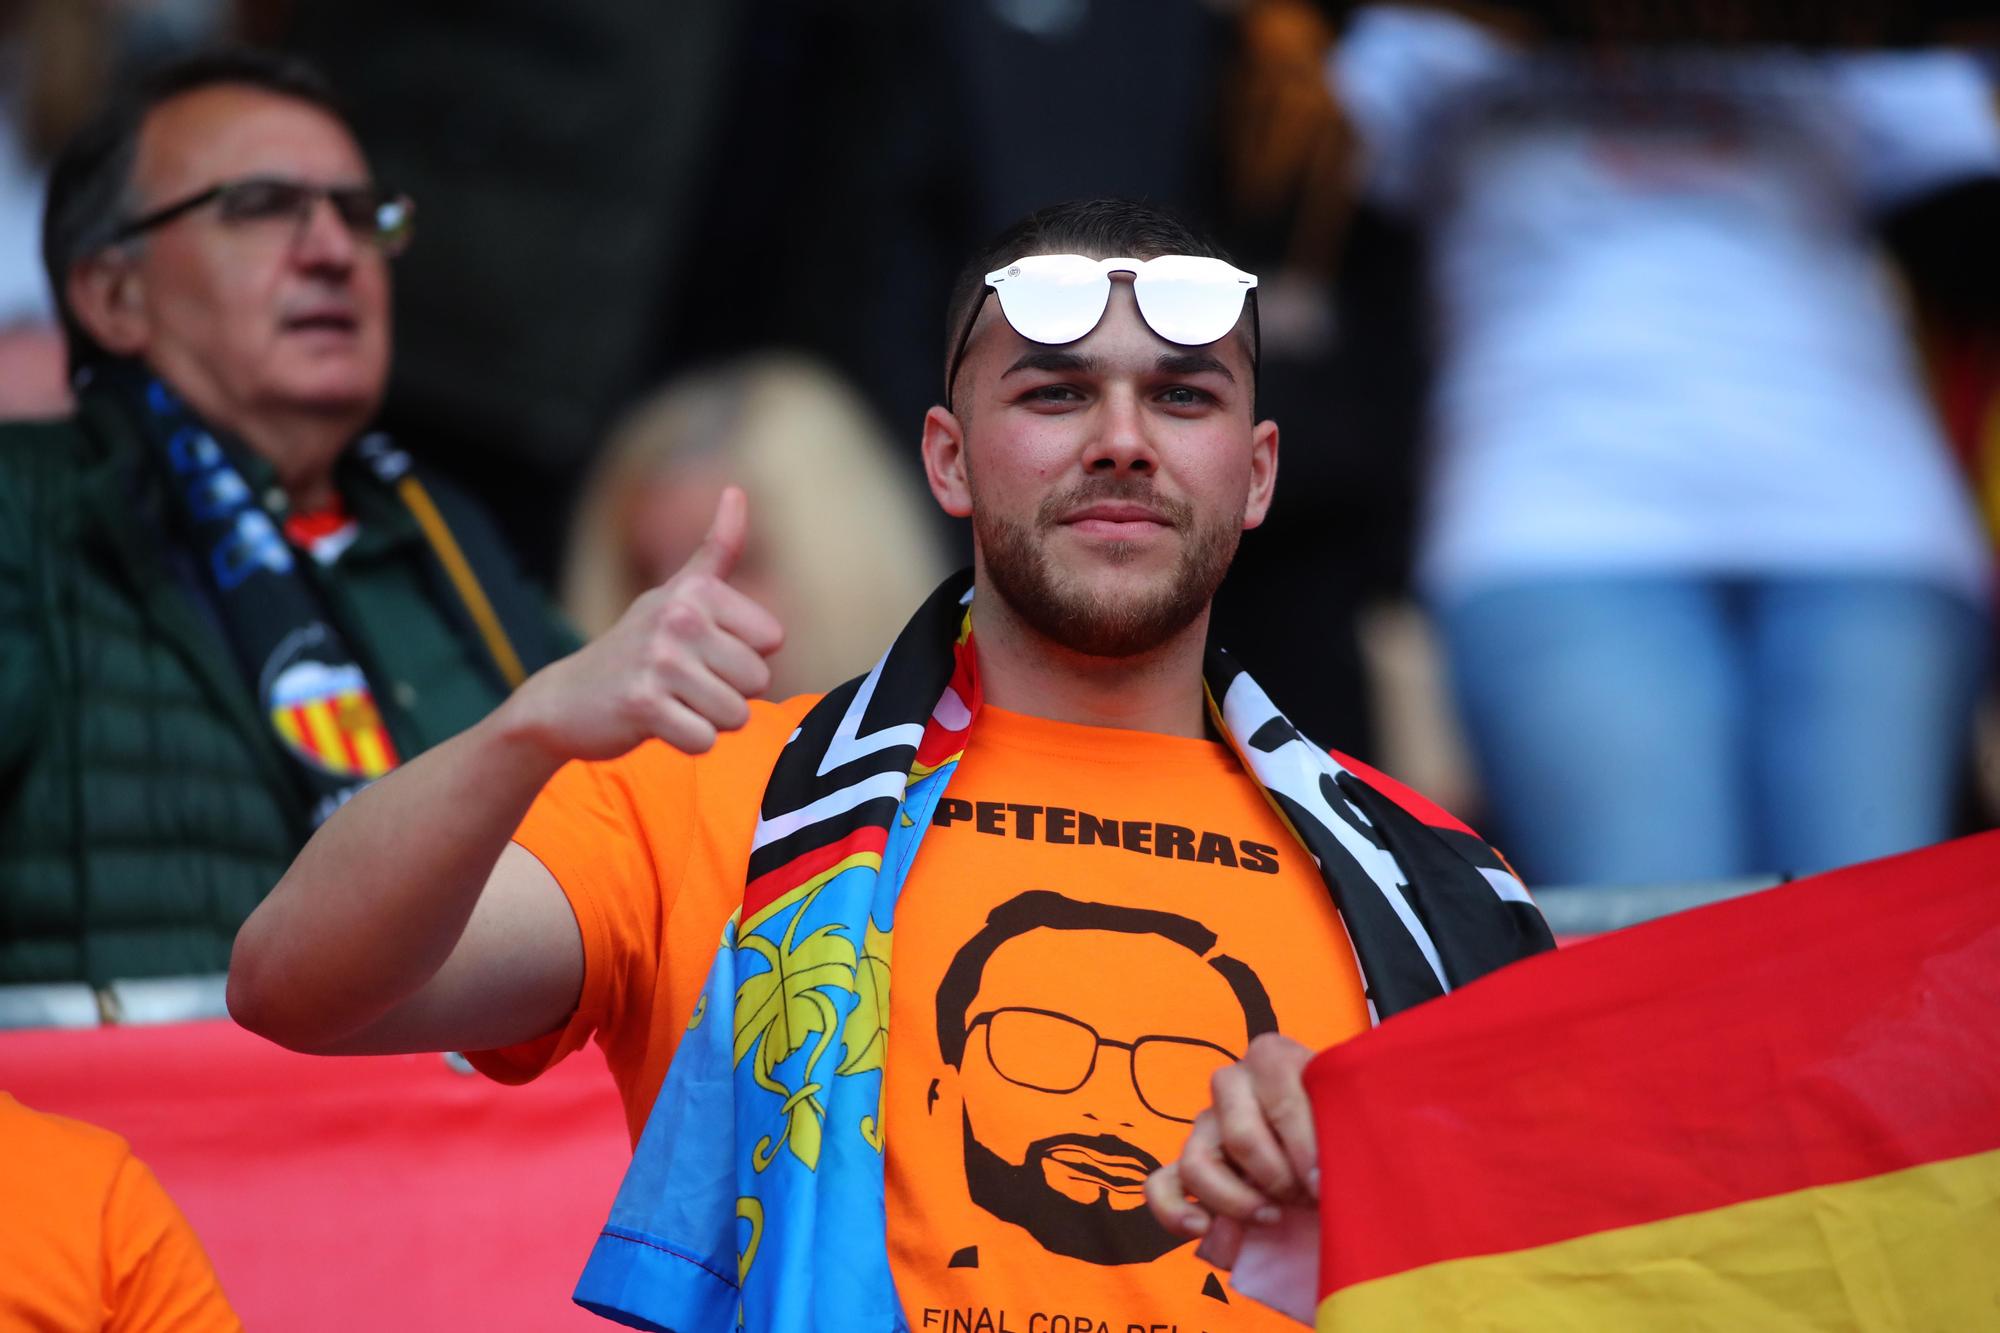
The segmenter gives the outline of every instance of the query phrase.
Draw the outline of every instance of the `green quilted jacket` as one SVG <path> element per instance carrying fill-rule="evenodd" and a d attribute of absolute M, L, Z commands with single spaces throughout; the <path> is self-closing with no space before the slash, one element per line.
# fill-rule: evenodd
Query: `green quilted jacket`
<path fill-rule="evenodd" d="M 88 396 L 75 419 L 0 427 L 0 983 L 83 981 L 223 971 L 237 926 L 279 878 L 310 831 L 307 799 L 193 575 L 192 557 L 164 540 L 163 472 L 115 404 Z M 402 502 L 365 467 L 347 461 L 336 478 L 361 535 L 332 567 L 301 561 L 369 677 L 398 751 L 406 758 L 452 735 L 497 705 L 507 689 L 471 620 Z M 530 672 L 574 644 L 516 572 L 489 520 L 464 496 L 427 477 L 425 483 Z M 275 479 L 246 470 L 246 481 L 263 494 Z"/>

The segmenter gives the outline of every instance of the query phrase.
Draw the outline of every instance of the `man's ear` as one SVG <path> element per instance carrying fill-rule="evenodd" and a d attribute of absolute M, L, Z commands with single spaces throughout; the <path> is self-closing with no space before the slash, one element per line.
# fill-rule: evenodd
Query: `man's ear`
<path fill-rule="evenodd" d="M 1251 445 L 1251 479 L 1246 501 L 1243 529 L 1247 530 L 1259 527 L 1267 515 L 1274 495 L 1278 466 L 1279 429 L 1275 421 L 1267 419 L 1257 423 L 1253 430 Z"/>
<path fill-rule="evenodd" d="M 65 288 L 69 305 L 79 324 L 98 344 L 116 355 L 133 356 L 142 353 L 150 338 L 150 322 L 143 296 L 143 277 L 129 255 L 115 250 L 100 253 L 71 266 Z"/>
<path fill-rule="evenodd" d="M 944 1115 L 949 1123 L 956 1125 L 962 1105 L 961 1075 L 959 1069 L 948 1064 L 941 1064 L 936 1067 L 936 1075 L 926 1089 L 925 1108 L 927 1116 L 934 1117 Z"/>
<path fill-rule="evenodd" d="M 970 516 L 972 506 L 967 469 L 964 426 L 953 413 L 943 406 L 933 406 L 926 413 L 923 430 L 922 450 L 926 474 L 931 491 L 943 510 L 952 517 L 963 518 Z"/>

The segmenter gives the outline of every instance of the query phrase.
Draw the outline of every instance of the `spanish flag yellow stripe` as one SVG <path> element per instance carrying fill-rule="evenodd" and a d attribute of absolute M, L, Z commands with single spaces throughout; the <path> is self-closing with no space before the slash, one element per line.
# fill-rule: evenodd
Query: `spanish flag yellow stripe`
<path fill-rule="evenodd" d="M 1651 1333 L 1693 1329 L 1900 1330 L 1994 1328 L 2000 1306 L 2000 1151 L 1989 1151 L 1837 1184 L 1810 1188 L 1513 1252 L 1444 1261 L 1353 1285 L 1326 1296 L 1317 1313 L 1318 1333 L 1387 1329 L 1588 1330 Z"/>
<path fill-rule="evenodd" d="M 275 726 L 283 740 L 292 748 L 301 748 L 304 743 L 293 711 L 289 706 L 272 709 L 271 714 Z"/>

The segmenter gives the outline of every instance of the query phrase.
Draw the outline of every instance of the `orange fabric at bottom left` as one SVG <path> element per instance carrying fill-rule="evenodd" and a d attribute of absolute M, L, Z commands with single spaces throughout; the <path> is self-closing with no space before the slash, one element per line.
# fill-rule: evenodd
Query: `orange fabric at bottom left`
<path fill-rule="evenodd" d="M 169 1329 L 179 1333 L 239 1333 L 243 1326 L 226 1299 L 205 1252 L 184 1217 L 149 1170 L 118 1135 L 77 1120 L 36 1112 L 0 1091 L 0 1327 L 119 1333 Z"/>

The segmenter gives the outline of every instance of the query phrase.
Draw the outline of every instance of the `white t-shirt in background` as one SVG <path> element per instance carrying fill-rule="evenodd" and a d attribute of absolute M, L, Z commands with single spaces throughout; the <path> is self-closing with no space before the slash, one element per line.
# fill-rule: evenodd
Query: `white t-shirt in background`
<path fill-rule="evenodd" d="M 1576 52 L 1517 50 L 1473 23 L 1439 11 L 1363 7 L 1332 58 L 1331 79 L 1366 147 L 1370 193 L 1428 221 L 1442 344 L 1432 422 L 1435 452 L 1418 572 L 1427 593 L 1445 599 L 1510 579 L 1591 572 L 1890 574 L 1928 579 L 1983 598 L 1990 561 L 1971 502 L 1934 421 L 1892 282 L 1866 229 L 1875 213 L 1961 179 L 2000 171 L 2000 133 L 1989 88 L 1974 61 L 1948 52 L 1817 55 L 1759 50 L 1634 53 L 1611 65 Z"/>

